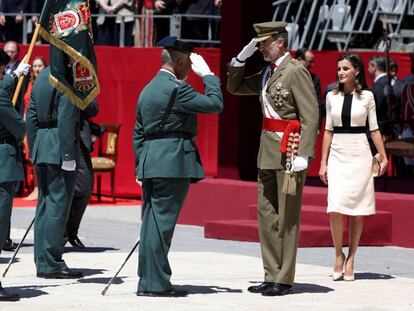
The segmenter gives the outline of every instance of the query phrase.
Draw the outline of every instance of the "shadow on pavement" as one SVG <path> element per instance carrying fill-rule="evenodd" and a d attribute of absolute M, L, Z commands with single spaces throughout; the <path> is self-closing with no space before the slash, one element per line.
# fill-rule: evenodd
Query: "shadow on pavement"
<path fill-rule="evenodd" d="M 395 277 L 391 275 L 385 274 L 375 273 L 366 272 L 362 273 L 355 273 L 355 279 L 358 280 L 385 280 L 394 279 Z"/>
<path fill-rule="evenodd" d="M 226 287 L 214 286 L 189 285 L 174 285 L 175 289 L 186 290 L 190 295 L 193 294 L 207 294 L 226 293 L 242 293 L 242 289 L 234 289 Z"/>
<path fill-rule="evenodd" d="M 59 285 L 24 285 L 26 286 L 6 287 L 7 292 L 14 294 L 13 293 L 19 294 L 21 299 L 28 298 L 32 298 L 41 296 L 45 295 L 49 295 L 48 293 L 42 290 L 40 290 L 41 288 L 54 287 L 61 286 Z"/>
<path fill-rule="evenodd" d="M 87 278 L 79 279 L 78 282 L 81 283 L 85 283 L 90 284 L 88 283 L 101 284 L 108 284 L 111 278 L 112 277 L 96 277 L 92 278 Z M 112 284 L 121 284 L 125 282 L 121 279 L 126 277 L 118 277 L 113 280 Z"/>
<path fill-rule="evenodd" d="M 119 250 L 119 248 L 107 247 L 87 247 L 84 249 L 80 249 L 72 247 L 65 247 L 64 249 L 64 253 L 74 252 L 87 253 L 98 253 L 108 251 L 115 251 Z"/>
<path fill-rule="evenodd" d="M 11 257 L 9 258 L 1 257 L 0 260 L 0 264 L 8 264 Z M 12 263 L 13 263 L 13 264 L 21 261 L 20 258 L 19 259 L 18 257 L 14 259 Z"/>
<path fill-rule="evenodd" d="M 327 293 L 333 291 L 335 289 L 328 287 L 315 284 L 305 283 L 294 283 L 293 292 L 294 294 L 309 293 Z"/>
<path fill-rule="evenodd" d="M 97 269 L 79 268 L 75 268 L 77 269 L 73 269 L 73 270 L 82 272 L 84 276 L 85 277 L 94 275 L 98 274 L 102 274 L 106 271 L 108 270 L 104 269 Z"/>

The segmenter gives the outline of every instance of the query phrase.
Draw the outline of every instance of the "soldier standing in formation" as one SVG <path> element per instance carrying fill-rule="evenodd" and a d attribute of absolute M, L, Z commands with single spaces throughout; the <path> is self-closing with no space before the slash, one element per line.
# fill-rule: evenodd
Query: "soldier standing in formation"
<path fill-rule="evenodd" d="M 9 61 L 9 57 L 4 51 L 0 50 L 0 73 L 1 77 L 0 86 L 0 254 L 2 249 L 8 232 L 16 183 L 24 179 L 24 175 L 21 155 L 19 152 L 19 145 L 23 140 L 25 133 L 24 121 L 13 106 L 11 100 L 13 90 L 20 75 L 28 73 L 30 65 L 22 63 L 10 74 L 3 76 L 4 68 Z M 15 301 L 19 299 L 18 294 L 11 294 L 7 293 L 0 283 L 0 301 Z"/>
<path fill-rule="evenodd" d="M 34 255 L 37 273 L 37 277 L 63 279 L 83 277 L 82 273 L 69 269 L 62 257 L 63 250 L 62 245 L 67 221 L 74 192 L 76 163 L 79 156 L 79 109 L 70 101 L 68 97 L 51 86 L 48 81 L 49 67 L 39 75 L 33 87 L 30 105 L 26 113 L 27 131 L 32 162 L 36 167 L 36 174 L 38 178 L 39 198 L 36 210 L 34 234 L 35 238 Z M 56 48 L 51 46 L 51 50 Z"/>

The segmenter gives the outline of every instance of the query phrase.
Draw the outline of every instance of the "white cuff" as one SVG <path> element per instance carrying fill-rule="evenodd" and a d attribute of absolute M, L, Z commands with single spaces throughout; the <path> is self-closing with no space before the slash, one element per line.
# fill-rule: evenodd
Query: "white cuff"
<path fill-rule="evenodd" d="M 62 164 L 61 168 L 66 171 L 75 171 L 76 167 L 76 162 L 75 160 L 71 160 L 69 161 L 63 161 Z"/>
<path fill-rule="evenodd" d="M 292 171 L 297 172 L 305 170 L 308 166 L 308 156 L 297 156 L 293 162 L 292 167 Z"/>
<path fill-rule="evenodd" d="M 241 63 L 238 61 L 237 60 L 235 56 L 234 59 L 233 57 L 230 63 L 230 66 L 235 67 L 241 67 L 245 65 L 245 63 Z"/>

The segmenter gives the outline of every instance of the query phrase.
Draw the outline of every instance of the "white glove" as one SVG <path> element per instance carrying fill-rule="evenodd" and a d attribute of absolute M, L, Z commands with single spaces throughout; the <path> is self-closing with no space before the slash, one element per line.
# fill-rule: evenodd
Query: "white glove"
<path fill-rule="evenodd" d="M 26 54 L 25 56 L 21 62 L 20 62 L 18 66 L 14 72 L 17 76 L 18 77 L 20 77 L 23 73 L 26 76 L 29 72 L 31 65 L 25 63 L 25 60 L 27 56 Z"/>
<path fill-rule="evenodd" d="M 62 170 L 69 171 L 75 171 L 76 167 L 76 162 L 75 160 L 71 160 L 69 161 L 63 161 L 62 163 L 62 167 L 61 165 Z"/>
<path fill-rule="evenodd" d="M 191 53 L 190 58 L 190 59 L 192 63 L 192 69 L 199 77 L 203 77 L 206 75 L 213 74 L 210 69 L 208 65 L 205 61 L 202 56 L 195 53 Z"/>
<path fill-rule="evenodd" d="M 251 57 L 258 49 L 257 44 L 258 43 L 254 40 L 256 39 L 252 39 L 242 50 L 237 56 L 236 60 L 239 62 L 245 62 L 247 58 Z"/>
<path fill-rule="evenodd" d="M 297 156 L 293 162 L 292 169 L 292 171 L 297 172 L 304 170 L 308 167 L 308 156 Z"/>

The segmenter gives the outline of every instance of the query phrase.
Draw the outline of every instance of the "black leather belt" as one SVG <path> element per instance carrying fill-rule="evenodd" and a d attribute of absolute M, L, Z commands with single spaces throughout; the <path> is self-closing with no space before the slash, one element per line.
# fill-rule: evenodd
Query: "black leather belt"
<path fill-rule="evenodd" d="M 188 140 L 192 140 L 194 136 L 192 134 L 185 132 L 174 131 L 170 131 L 170 132 L 157 133 L 153 134 L 148 134 L 144 136 L 144 138 L 147 142 L 148 140 L 165 139 L 178 138 Z"/>
<path fill-rule="evenodd" d="M 39 127 L 40 129 L 53 128 L 57 128 L 58 123 L 57 120 L 51 120 L 47 121 L 39 121 Z"/>
<path fill-rule="evenodd" d="M 359 127 L 334 127 L 334 133 L 342 133 L 346 134 L 350 133 L 351 134 L 362 133 L 366 133 L 367 131 L 367 127 L 363 126 Z"/>

